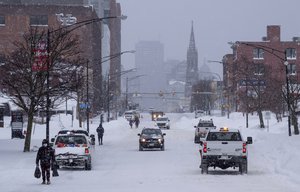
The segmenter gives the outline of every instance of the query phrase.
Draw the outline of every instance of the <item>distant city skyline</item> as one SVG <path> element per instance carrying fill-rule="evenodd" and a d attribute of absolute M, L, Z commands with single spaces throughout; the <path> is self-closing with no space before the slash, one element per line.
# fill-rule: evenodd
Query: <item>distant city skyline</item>
<path fill-rule="evenodd" d="M 164 61 L 175 59 L 181 61 L 186 60 L 186 53 L 189 43 L 190 26 L 193 20 L 194 26 L 195 40 L 199 56 L 198 63 L 199 67 L 208 60 L 212 60 L 221 61 L 223 56 L 232 52 L 228 42 L 243 41 L 260 41 L 263 36 L 266 36 L 266 25 L 281 25 L 281 40 L 290 40 L 295 36 L 300 36 L 300 24 L 298 24 L 298 10 L 300 6 L 300 1 L 296 0 L 290 0 L 286 1 L 278 0 L 253 0 L 249 1 L 245 0 L 212 0 L 208 1 L 200 0 L 150 0 L 118 0 L 121 5 L 123 14 L 128 16 L 127 20 L 122 22 L 122 50 L 132 50 L 137 42 L 144 40 L 159 41 L 164 45 L 165 56 Z M 126 69 L 134 65 L 134 56 L 125 54 L 122 58 L 122 63 Z M 218 63 L 206 63 L 212 71 L 222 74 L 222 66 Z"/>

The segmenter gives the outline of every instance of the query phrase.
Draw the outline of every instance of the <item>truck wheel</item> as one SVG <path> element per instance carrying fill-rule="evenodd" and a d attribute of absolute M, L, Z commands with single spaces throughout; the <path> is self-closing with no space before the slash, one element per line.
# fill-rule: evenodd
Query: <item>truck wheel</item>
<path fill-rule="evenodd" d="M 86 170 L 91 170 L 92 166 L 91 167 L 91 162 L 86 162 L 85 169 Z"/>
<path fill-rule="evenodd" d="M 195 144 L 199 143 L 199 138 L 195 136 L 194 141 L 194 143 L 197 143 Z"/>
<path fill-rule="evenodd" d="M 161 151 L 164 151 L 165 150 L 165 146 L 164 145 L 161 147 Z"/>
<path fill-rule="evenodd" d="M 201 174 L 208 174 L 208 165 L 206 164 L 202 164 L 201 167 Z"/>
<path fill-rule="evenodd" d="M 248 170 L 247 161 L 243 163 L 242 164 L 242 174 L 247 174 L 248 172 Z"/>
<path fill-rule="evenodd" d="M 140 144 L 139 147 L 139 151 L 143 151 L 143 148 Z"/>
<path fill-rule="evenodd" d="M 240 163 L 239 166 L 239 170 L 240 174 L 247 174 L 248 171 L 247 162 L 248 161 L 244 161 Z"/>

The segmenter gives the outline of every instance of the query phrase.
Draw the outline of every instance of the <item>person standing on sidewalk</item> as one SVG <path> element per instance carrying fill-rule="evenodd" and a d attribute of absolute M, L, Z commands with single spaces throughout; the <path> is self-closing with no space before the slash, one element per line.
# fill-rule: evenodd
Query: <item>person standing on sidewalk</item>
<path fill-rule="evenodd" d="M 101 144 L 102 146 L 103 142 L 104 129 L 101 122 L 100 124 L 96 130 L 98 135 L 98 140 L 100 146 Z"/>

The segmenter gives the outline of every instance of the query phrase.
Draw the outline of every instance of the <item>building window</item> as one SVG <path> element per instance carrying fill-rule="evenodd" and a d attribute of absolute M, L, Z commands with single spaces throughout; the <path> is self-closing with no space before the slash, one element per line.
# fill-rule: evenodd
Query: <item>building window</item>
<path fill-rule="evenodd" d="M 296 75 L 296 64 L 289 64 L 287 65 L 288 69 L 288 74 L 291 75 Z"/>
<path fill-rule="evenodd" d="M 254 48 L 253 51 L 253 59 L 264 59 L 264 50 L 260 48 Z"/>
<path fill-rule="evenodd" d="M 263 75 L 265 71 L 264 65 L 262 64 L 255 64 L 254 69 L 254 74 L 257 75 Z"/>
<path fill-rule="evenodd" d="M 5 24 L 5 16 L 1 15 L 0 16 L 0 26 L 4 26 Z"/>
<path fill-rule="evenodd" d="M 296 59 L 296 49 L 294 48 L 287 48 L 286 51 L 286 58 L 289 59 Z"/>
<path fill-rule="evenodd" d="M 48 24 L 48 16 L 46 15 L 31 15 L 30 18 L 30 25 L 33 26 L 47 26 Z"/>

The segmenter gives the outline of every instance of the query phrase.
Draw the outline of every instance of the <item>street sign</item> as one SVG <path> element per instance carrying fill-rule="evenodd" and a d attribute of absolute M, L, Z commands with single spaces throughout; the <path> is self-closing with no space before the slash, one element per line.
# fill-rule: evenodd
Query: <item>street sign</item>
<path fill-rule="evenodd" d="M 85 109 L 90 108 L 90 105 L 86 103 L 80 103 L 79 107 L 81 108 L 79 109 Z"/>
<path fill-rule="evenodd" d="M 253 79 L 255 80 L 241 80 L 239 84 L 241 86 L 265 86 L 266 84 L 264 80 L 259 80 Z"/>
<path fill-rule="evenodd" d="M 271 112 L 270 111 L 266 111 L 265 114 L 265 119 L 270 120 L 271 118 Z"/>

